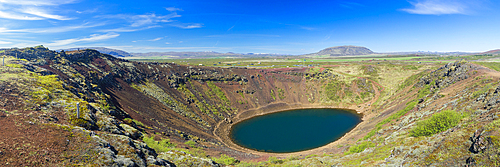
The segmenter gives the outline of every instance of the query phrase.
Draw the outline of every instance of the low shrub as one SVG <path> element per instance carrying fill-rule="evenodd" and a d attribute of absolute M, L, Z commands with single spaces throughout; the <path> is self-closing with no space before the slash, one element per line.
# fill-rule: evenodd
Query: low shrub
<path fill-rule="evenodd" d="M 410 136 L 418 137 L 421 136 L 430 136 L 437 133 L 442 132 L 452 127 L 456 126 L 459 122 L 461 118 L 460 114 L 454 111 L 450 110 L 445 110 L 441 112 L 436 114 L 435 114 L 429 119 L 418 122 L 417 123 L 416 127 L 410 131 Z"/>

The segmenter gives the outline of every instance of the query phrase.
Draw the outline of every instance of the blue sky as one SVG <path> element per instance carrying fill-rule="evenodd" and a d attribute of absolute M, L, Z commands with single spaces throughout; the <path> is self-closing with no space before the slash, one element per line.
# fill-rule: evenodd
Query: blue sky
<path fill-rule="evenodd" d="M 350 1 L 320 0 L 314 1 L 230 0 L 159 0 L 155 1 L 149 0 L 135 1 L 123 0 L 97 1 L 90 0 L 0 0 L 0 48 L 21 47 L 43 45 L 53 49 L 100 46 L 124 50 L 129 52 L 178 51 L 214 51 L 219 52 L 300 54 L 316 52 L 327 47 L 346 45 L 365 46 L 376 52 L 409 51 L 484 51 L 500 48 L 500 9 L 500 2 L 487 0 L 388 0 Z"/>

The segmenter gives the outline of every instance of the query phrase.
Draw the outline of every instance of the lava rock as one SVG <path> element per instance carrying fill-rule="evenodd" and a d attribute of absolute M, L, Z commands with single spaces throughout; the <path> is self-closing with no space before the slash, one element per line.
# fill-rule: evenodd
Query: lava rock
<path fill-rule="evenodd" d="M 487 148 L 492 142 L 490 137 L 484 137 L 480 134 L 484 131 L 482 130 L 476 130 L 472 137 L 470 137 L 470 139 L 472 143 L 469 149 L 469 151 L 476 154 L 480 152 L 484 152 Z"/>

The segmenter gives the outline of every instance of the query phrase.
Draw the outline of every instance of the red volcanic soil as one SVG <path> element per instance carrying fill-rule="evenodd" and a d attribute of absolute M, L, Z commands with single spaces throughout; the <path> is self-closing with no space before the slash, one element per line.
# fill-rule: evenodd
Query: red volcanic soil
<path fill-rule="evenodd" d="M 0 118 L 0 142 L 0 166 L 43 166 L 49 164 L 56 164 L 62 162 L 64 158 L 63 158 L 62 153 L 68 149 L 70 132 L 56 126 L 44 125 L 37 125 L 29 119 L 29 117 L 23 114 L 17 115 L 12 115 L 6 116 L 4 113 Z"/>

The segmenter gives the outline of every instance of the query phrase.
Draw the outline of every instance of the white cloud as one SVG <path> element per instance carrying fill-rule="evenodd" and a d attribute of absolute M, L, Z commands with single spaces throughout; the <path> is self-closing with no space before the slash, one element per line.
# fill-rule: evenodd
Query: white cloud
<path fill-rule="evenodd" d="M 47 45 L 47 46 L 52 47 L 57 46 L 62 46 L 71 44 L 79 42 L 91 42 L 103 40 L 114 38 L 119 36 L 121 34 L 113 33 L 109 33 L 105 34 L 94 34 L 89 36 L 91 37 L 80 38 L 76 38 L 61 40 L 54 41 L 54 42 Z"/>
<path fill-rule="evenodd" d="M 68 26 L 54 27 L 42 28 L 24 29 L 20 29 L 14 30 L 3 27 L 0 27 L 0 33 L 57 33 L 73 31 L 81 29 L 96 27 L 105 25 L 103 24 L 105 23 L 93 24 L 86 23 L 81 25 Z"/>
<path fill-rule="evenodd" d="M 118 25 L 121 26 L 117 28 L 113 28 L 102 30 L 99 32 L 133 32 L 152 28 L 161 27 L 164 25 L 186 29 L 200 28 L 204 25 L 200 23 L 183 23 L 172 19 L 181 17 L 181 15 L 177 14 L 177 11 L 181 11 L 183 10 L 178 8 L 172 7 L 167 7 L 166 10 L 171 12 L 170 14 L 164 15 L 152 13 L 146 14 L 133 15 L 129 14 L 122 14 L 108 15 L 96 16 L 93 18 L 102 19 L 115 24 L 118 23 L 124 23 L 120 21 L 128 22 L 128 26 Z M 167 23 L 169 24 L 162 24 Z"/>
<path fill-rule="evenodd" d="M 280 37 L 279 35 L 265 34 L 223 34 L 219 35 L 209 35 L 204 37 L 213 38 L 245 38 L 262 37 Z"/>
<path fill-rule="evenodd" d="M 85 14 L 94 13 L 98 11 L 98 8 L 93 8 L 95 9 L 91 9 L 82 11 L 75 11 L 76 13 L 81 14 Z"/>
<path fill-rule="evenodd" d="M 168 45 L 172 43 L 166 42 L 164 43 Z"/>
<path fill-rule="evenodd" d="M 97 18 L 118 19 L 124 20 L 130 23 L 130 27 L 139 27 L 153 25 L 160 23 L 168 22 L 172 22 L 174 20 L 170 20 L 170 19 L 178 17 L 182 17 L 176 13 L 170 13 L 172 14 L 164 15 L 149 14 L 139 15 L 133 15 L 121 14 L 113 15 L 97 16 Z"/>
<path fill-rule="evenodd" d="M 43 18 L 39 17 L 30 16 L 19 14 L 7 12 L 0 11 L 0 18 L 10 19 L 17 20 L 43 20 Z"/>
<path fill-rule="evenodd" d="M 173 7 L 166 7 L 165 9 L 168 11 L 172 12 L 179 11 L 184 11 L 182 9 Z"/>
<path fill-rule="evenodd" d="M 133 32 L 143 30 L 154 28 L 160 27 L 162 26 L 156 25 L 155 26 L 151 26 L 139 28 L 125 27 L 117 28 L 113 29 L 109 29 L 99 30 L 101 32 Z"/>
<path fill-rule="evenodd" d="M 364 7 L 364 5 L 359 3 L 351 2 L 341 2 L 338 4 L 342 7 L 350 9 L 353 9 L 357 7 Z"/>
<path fill-rule="evenodd" d="M 160 37 L 153 39 L 147 41 L 157 41 L 163 39 L 163 37 Z"/>
<path fill-rule="evenodd" d="M 0 4 L 4 4 L 21 5 L 25 5 L 42 6 L 53 6 L 65 4 L 70 4 L 75 2 L 75 0 L 0 0 Z"/>
<path fill-rule="evenodd" d="M 11 44 L 13 42 L 1 41 L 0 40 L 0 44 Z"/>
<path fill-rule="evenodd" d="M 228 31 L 232 30 L 235 26 L 234 24 L 233 26 L 228 29 L 227 31 Z"/>
<path fill-rule="evenodd" d="M 49 13 L 39 9 L 31 7 L 32 8 L 28 8 L 22 11 L 25 13 L 30 14 L 41 17 L 50 19 L 61 20 L 70 20 L 75 18 L 70 18 L 63 16 L 58 15 L 50 14 Z"/>
<path fill-rule="evenodd" d="M 421 1 L 414 2 L 410 2 L 413 6 L 413 8 L 409 8 L 401 9 L 403 11 L 413 14 L 435 15 L 448 14 L 467 14 L 468 10 L 467 12 L 468 7 L 466 3 L 456 0 L 419 0 Z"/>
<path fill-rule="evenodd" d="M 172 26 L 184 29 L 188 29 L 199 28 L 203 27 L 203 24 L 199 23 L 172 23 L 174 24 L 169 24 Z"/>
<path fill-rule="evenodd" d="M 29 0 L 0 0 L 0 18 L 16 20 L 43 20 L 47 19 L 62 20 L 69 20 L 74 18 L 68 18 L 68 17 L 55 14 L 52 13 L 56 12 L 51 8 L 49 6 L 53 7 L 54 6 L 56 7 L 60 5 L 73 3 L 76 1 L 70 0 L 35 0 L 37 1 Z"/>
<path fill-rule="evenodd" d="M 163 47 L 145 46 L 101 46 L 103 47 L 120 49 L 121 50 L 130 50 L 128 51 L 135 50 L 139 51 L 150 50 L 188 50 L 203 49 L 207 49 L 220 48 L 218 47 Z"/>

